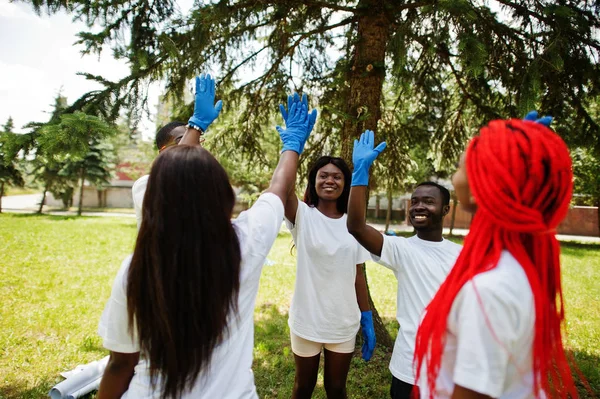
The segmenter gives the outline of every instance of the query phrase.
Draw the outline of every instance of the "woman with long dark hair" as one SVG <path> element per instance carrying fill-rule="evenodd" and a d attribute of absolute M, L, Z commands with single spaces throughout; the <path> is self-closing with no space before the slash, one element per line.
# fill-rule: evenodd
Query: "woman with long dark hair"
<path fill-rule="evenodd" d="M 253 345 L 253 316 L 260 275 L 265 259 L 279 231 L 284 213 L 283 204 L 294 183 L 299 155 L 309 134 L 307 108 L 301 103 L 290 108 L 285 129 L 278 129 L 283 143 L 283 150 L 269 188 L 250 209 L 231 220 L 235 197 L 226 172 L 212 155 L 197 144 L 204 128 L 218 116 L 218 105 L 214 106 L 214 82 L 209 76 L 197 78 L 195 112 L 179 145 L 168 148 L 159 155 L 152 166 L 143 205 L 143 218 L 133 254 L 123 262 L 113 286 L 112 293 L 101 319 L 99 330 L 104 346 L 112 352 L 99 391 L 98 398 L 257 398 L 251 366 Z"/>
<path fill-rule="evenodd" d="M 316 384 L 321 350 L 324 354 L 324 385 L 328 398 L 346 398 L 346 381 L 355 346 L 355 337 L 362 324 L 365 338 L 362 357 L 369 361 L 375 345 L 375 337 L 362 264 L 370 256 L 347 231 L 346 217 L 351 177 L 350 169 L 343 159 L 324 155 L 311 167 L 303 202 L 298 200 L 292 189 L 285 206 L 286 223 L 291 230 L 297 253 L 297 270 L 294 295 L 289 313 L 289 324 L 291 335 L 291 344 L 296 366 L 295 382 L 292 398 L 310 398 Z"/>
<path fill-rule="evenodd" d="M 555 229 L 567 213 L 572 192 L 572 168 L 568 148 L 560 137 L 540 122 L 513 120 L 493 120 L 479 131 L 479 135 L 471 140 L 452 181 L 462 208 L 474 213 L 469 233 L 464 242 L 464 247 L 454 267 L 427 308 L 417 336 L 415 355 L 416 370 L 420 378 L 419 384 L 422 398 L 501 398 L 578 397 L 563 345 L 560 327 L 564 320 L 564 301 L 561 285 L 559 249 Z"/>

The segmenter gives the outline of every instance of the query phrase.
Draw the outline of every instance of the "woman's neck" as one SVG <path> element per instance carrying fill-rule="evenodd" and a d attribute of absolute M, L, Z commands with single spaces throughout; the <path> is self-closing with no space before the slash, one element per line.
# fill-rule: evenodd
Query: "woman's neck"
<path fill-rule="evenodd" d="M 321 213 L 328 217 L 333 218 L 337 218 L 342 217 L 343 213 L 338 211 L 337 206 L 337 201 L 330 201 L 319 199 L 319 204 L 318 202 L 317 208 Z"/>

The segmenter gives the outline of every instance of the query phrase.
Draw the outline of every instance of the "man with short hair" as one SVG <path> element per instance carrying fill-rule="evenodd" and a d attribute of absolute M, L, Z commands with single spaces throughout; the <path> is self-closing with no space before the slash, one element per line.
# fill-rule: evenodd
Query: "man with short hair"
<path fill-rule="evenodd" d="M 396 317 L 400 325 L 389 368 L 393 376 L 390 393 L 392 399 L 409 399 L 413 388 L 416 384 L 414 377 L 413 360 L 417 330 L 424 310 L 433 297 L 453 266 L 463 247 L 443 238 L 443 218 L 448 214 L 450 195 L 447 189 L 435 182 L 424 182 L 418 185 L 412 194 L 409 210 L 409 218 L 417 234 L 409 238 L 389 236 L 384 235 L 366 223 L 365 215 L 369 168 L 376 157 L 385 147 L 384 142 L 374 149 L 374 136 L 372 131 L 366 131 L 355 144 L 353 158 L 354 168 L 348 208 L 347 225 L 349 231 L 363 247 L 371 253 L 374 260 L 392 270 L 398 281 Z"/>
<path fill-rule="evenodd" d="M 177 145 L 185 133 L 186 129 L 186 123 L 175 121 L 167 124 L 157 131 L 155 139 L 155 143 L 159 153 L 173 145 Z M 134 185 L 132 187 L 132 195 L 138 230 L 140 229 L 142 218 L 142 205 L 149 175 L 144 175 L 135 181 Z"/>

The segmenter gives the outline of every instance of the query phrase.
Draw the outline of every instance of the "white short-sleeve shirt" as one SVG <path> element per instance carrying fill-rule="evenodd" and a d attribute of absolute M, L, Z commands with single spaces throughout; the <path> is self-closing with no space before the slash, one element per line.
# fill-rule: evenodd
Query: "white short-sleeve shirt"
<path fill-rule="evenodd" d="M 215 398 L 238 399 L 257 398 L 253 375 L 251 368 L 254 343 L 254 330 L 253 317 L 260 276 L 265 259 L 277 236 L 283 219 L 284 208 L 281 199 L 270 192 L 262 195 L 250 209 L 242 213 L 232 223 L 239 240 L 241 252 L 240 289 L 238 299 L 238 316 L 230 318 L 228 338 L 214 349 L 209 370 L 201 374 L 190 391 L 183 398 Z M 131 255 L 123 263 L 114 282 L 112 292 L 101 318 L 98 331 L 103 340 L 104 347 L 114 352 L 129 353 L 139 352 L 139 346 L 135 332 L 132 337 L 128 332 L 126 287 L 128 270 L 131 259 Z M 135 370 L 135 374 L 123 398 L 160 398 L 160 385 L 155 392 L 151 390 L 148 363 L 142 358 Z"/>
<path fill-rule="evenodd" d="M 511 399 L 535 398 L 533 384 L 533 346 L 535 311 L 533 294 L 524 270 L 513 256 L 505 250 L 495 268 L 477 275 L 463 286 L 453 303 L 447 320 L 446 341 L 442 356 L 440 369 L 433 397 L 438 398 L 451 398 L 455 384 L 494 398 Z M 426 378 L 427 368 L 423 365 L 419 382 L 422 398 L 430 396 Z"/>
<path fill-rule="evenodd" d="M 338 343 L 345 342 L 353 338 L 359 330 L 361 313 L 358 305 L 355 287 L 356 273 L 356 265 L 364 262 L 370 257 L 368 253 L 347 230 L 345 213 L 340 219 L 333 219 L 324 215 L 315 207 L 311 207 L 299 200 L 295 221 L 293 225 L 286 219 L 286 224 L 292 234 L 297 254 L 297 266 L 295 288 L 288 319 L 289 328 L 295 335 L 311 341 L 323 343 Z"/>
<path fill-rule="evenodd" d="M 438 242 L 423 240 L 416 235 L 409 238 L 390 236 L 384 236 L 384 241 L 380 258 L 373 255 L 373 260 L 391 269 L 397 278 L 397 308 L 396 317 L 400 326 L 394 346 L 389 368 L 393 376 L 402 381 L 411 384 L 415 384 L 415 374 L 413 368 L 413 363 L 416 335 L 424 309 L 429 303 L 452 268 L 463 246 L 444 239 Z"/>
<path fill-rule="evenodd" d="M 144 175 L 134 182 L 134 184 L 132 187 L 132 196 L 138 231 L 142 221 L 142 209 L 143 201 L 149 177 L 149 175 Z"/>

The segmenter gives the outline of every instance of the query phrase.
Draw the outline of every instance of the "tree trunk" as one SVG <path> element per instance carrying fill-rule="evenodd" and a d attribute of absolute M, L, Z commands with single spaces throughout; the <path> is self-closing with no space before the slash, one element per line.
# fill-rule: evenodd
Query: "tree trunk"
<path fill-rule="evenodd" d="M 43 207 L 45 203 L 46 196 L 48 189 L 48 184 L 45 184 L 42 196 L 39 207 L 37 213 L 40 214 L 42 213 Z"/>
<path fill-rule="evenodd" d="M 596 197 L 597 215 L 598 233 L 599 238 L 600 236 L 600 197 L 598 197 L 597 199 Z"/>
<path fill-rule="evenodd" d="M 380 108 L 383 82 L 385 78 L 385 57 L 389 36 L 390 22 L 384 8 L 385 0 L 360 0 L 357 8 L 365 12 L 358 18 L 358 37 L 354 50 L 351 69 L 348 74 L 349 92 L 347 115 L 341 133 L 341 157 L 347 160 L 351 160 L 353 139 L 358 138 L 365 129 L 376 131 L 381 112 Z"/>
<path fill-rule="evenodd" d="M 79 201 L 77 215 L 80 216 L 82 215 L 83 195 L 85 176 L 85 168 L 82 168 L 80 174 L 80 179 L 81 181 L 80 186 Z"/>
<path fill-rule="evenodd" d="M 385 232 L 389 231 L 390 222 L 391 224 L 392 206 L 392 193 L 391 189 L 388 189 L 387 194 L 387 208 L 386 215 Z"/>
<path fill-rule="evenodd" d="M 452 198 L 452 210 L 450 226 L 449 232 L 449 236 L 453 236 L 453 230 L 455 222 L 456 211 L 457 205 L 457 199 L 455 195 L 453 195 Z"/>
<path fill-rule="evenodd" d="M 376 205 L 375 214 L 375 219 L 379 219 L 380 215 L 380 196 L 378 193 L 376 196 L 376 202 L 375 207 Z"/>
<path fill-rule="evenodd" d="M 0 213 L 2 213 L 2 197 L 4 196 L 4 192 L 5 182 L 2 182 L 0 188 Z"/>
<path fill-rule="evenodd" d="M 394 343 L 390 335 L 386 329 L 384 324 L 381 319 L 371 297 L 370 293 L 369 291 L 368 299 L 370 308 L 372 312 L 374 328 L 376 334 L 377 344 L 381 345 L 389 349 L 393 349 Z M 365 264 L 362 264 L 363 272 L 364 277 L 365 275 L 365 281 L 368 289 L 368 279 Z"/>
<path fill-rule="evenodd" d="M 363 12 L 358 19 L 358 36 L 352 59 L 352 66 L 348 74 L 349 91 L 347 113 L 341 132 L 341 157 L 348 161 L 352 159 L 353 140 L 358 137 L 366 128 L 376 131 L 381 112 L 380 108 L 383 82 L 385 77 L 385 58 L 387 45 L 389 38 L 390 21 L 387 16 L 384 6 L 385 0 L 360 0 L 357 8 Z M 393 341 L 385 328 L 373 304 L 369 288 L 367 283 L 377 340 L 382 345 L 392 349 Z"/>

